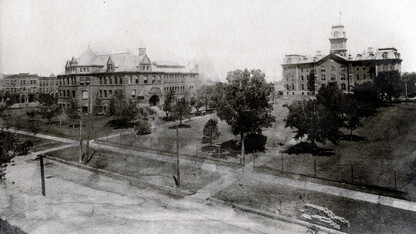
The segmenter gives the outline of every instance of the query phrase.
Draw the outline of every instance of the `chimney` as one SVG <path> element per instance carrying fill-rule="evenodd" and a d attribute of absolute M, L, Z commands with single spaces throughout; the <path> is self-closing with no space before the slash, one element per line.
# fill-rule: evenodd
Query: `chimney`
<path fill-rule="evenodd" d="M 140 40 L 139 51 L 139 56 L 143 56 L 146 55 L 146 49 L 143 42 L 141 41 Z"/>

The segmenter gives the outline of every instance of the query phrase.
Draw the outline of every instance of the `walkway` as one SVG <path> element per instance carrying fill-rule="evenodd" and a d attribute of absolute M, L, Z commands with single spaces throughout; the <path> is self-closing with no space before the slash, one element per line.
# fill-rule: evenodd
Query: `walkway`
<path fill-rule="evenodd" d="M 237 177 L 242 175 L 261 180 L 273 181 L 275 183 L 279 185 L 284 185 L 302 189 L 351 199 L 361 201 L 373 203 L 400 209 L 412 211 L 416 212 L 416 202 L 409 201 L 383 196 L 352 190 L 337 187 L 329 185 L 325 185 L 307 181 L 303 181 L 295 179 L 281 177 L 273 175 L 268 175 L 254 171 L 251 164 L 247 164 L 244 168 L 234 169 L 225 166 L 217 165 L 209 161 L 204 162 L 192 161 L 187 159 L 181 158 L 181 165 L 196 167 L 214 172 L 218 172 L 225 176 L 224 181 L 230 182 L 233 177 Z M 94 142 L 90 143 L 91 148 L 108 150 L 114 152 L 133 155 L 171 163 L 176 163 L 176 158 L 152 153 L 144 152 L 113 146 L 98 144 Z M 76 141 L 68 139 L 40 134 L 34 134 L 18 130 L 8 130 L 20 134 L 21 134 L 69 143 L 74 144 Z M 202 189 L 196 196 L 202 196 L 203 193 L 210 190 L 215 191 L 224 186 L 217 187 L 221 184 L 221 178 L 220 181 L 215 182 Z"/>

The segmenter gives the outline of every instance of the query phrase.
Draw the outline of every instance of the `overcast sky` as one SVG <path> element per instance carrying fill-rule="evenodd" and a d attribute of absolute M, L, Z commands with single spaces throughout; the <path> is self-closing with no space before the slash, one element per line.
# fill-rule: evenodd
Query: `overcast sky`
<path fill-rule="evenodd" d="M 220 77 L 224 79 L 227 71 L 242 68 L 257 68 L 263 70 L 270 81 L 281 78 L 281 63 L 285 54 L 313 54 L 318 50 L 329 54 L 329 35 L 332 25 L 340 23 L 340 12 L 342 12 L 341 21 L 347 33 L 347 47 L 352 54 L 364 51 L 371 45 L 375 48 L 396 46 L 402 56 L 402 71 L 416 71 L 416 4 L 412 1 L 343 1 L 288 1 L 266 0 L 258 1 L 215 0 L 199 1 L 194 0 L 178 1 L 164 1 L 148 0 L 144 1 L 84 0 L 57 1 L 53 0 L 0 0 L 0 73 L 10 73 L 29 72 L 44 75 L 62 72 L 67 59 L 81 55 L 89 47 L 98 53 L 130 51 L 137 54 L 140 41 L 144 41 L 147 48 L 147 53 L 152 60 L 190 60 L 196 58 L 206 57 L 211 59 Z"/>

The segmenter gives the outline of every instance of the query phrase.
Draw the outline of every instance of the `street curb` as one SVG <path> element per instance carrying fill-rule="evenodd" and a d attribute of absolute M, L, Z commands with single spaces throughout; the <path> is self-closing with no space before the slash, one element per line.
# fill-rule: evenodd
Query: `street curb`
<path fill-rule="evenodd" d="M 202 200 L 197 198 L 190 197 L 195 194 L 189 191 L 177 188 L 168 187 L 168 186 L 152 184 L 140 179 L 112 172 L 73 162 L 58 158 L 45 155 L 45 157 L 56 162 L 64 164 L 91 171 L 99 172 L 104 174 L 136 181 L 152 187 L 166 191 L 173 194 L 178 194 L 187 196 L 191 196 L 187 198 L 196 200 L 203 203 L 206 203 L 206 200 Z M 309 228 L 315 227 L 320 230 L 325 231 L 329 233 L 341 234 L 345 233 L 333 229 L 299 220 L 276 214 L 237 204 L 231 203 L 214 198 L 207 199 L 219 204 L 223 204 L 244 211 L 263 216 L 268 218 L 280 220 L 287 222 L 297 224 Z"/>
<path fill-rule="evenodd" d="M 246 206 L 238 204 L 232 203 L 217 199 L 218 198 L 209 198 L 209 200 L 229 206 L 244 211 L 263 216 L 268 218 L 280 220 L 290 223 L 292 223 L 300 225 L 308 228 L 312 228 L 314 227 L 318 229 L 320 231 L 324 231 L 329 233 L 340 234 L 344 234 L 346 233 L 337 230 L 322 226 L 304 221 L 303 221 L 285 216 L 280 215 Z"/>
<path fill-rule="evenodd" d="M 173 188 L 168 186 L 162 185 L 152 184 L 148 182 L 141 179 L 129 176 L 123 175 L 118 173 L 107 171 L 102 169 L 96 168 L 90 166 L 77 163 L 58 158 L 45 155 L 45 158 L 64 164 L 91 171 L 103 173 L 103 174 L 127 179 L 136 181 L 155 188 L 160 189 L 166 192 L 172 193 L 174 195 L 183 195 L 187 196 L 195 194 L 189 191 L 177 188 Z"/>

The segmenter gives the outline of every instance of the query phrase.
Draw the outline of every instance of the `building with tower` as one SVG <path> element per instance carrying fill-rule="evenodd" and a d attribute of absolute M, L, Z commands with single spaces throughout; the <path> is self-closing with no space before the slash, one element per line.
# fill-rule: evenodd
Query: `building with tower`
<path fill-rule="evenodd" d="M 353 92 L 353 86 L 368 82 L 372 82 L 379 72 L 396 70 L 400 72 L 402 59 L 401 61 L 400 54 L 395 48 L 380 48 L 375 50 L 371 47 L 365 52 L 352 56 L 347 49 L 347 36 L 343 25 L 333 26 L 329 37 L 330 45 L 330 51 L 328 55 L 324 55 L 318 50 L 314 56 L 310 56 L 295 54 L 290 54 L 285 56 L 282 66 L 283 83 L 285 88 L 284 94 L 289 95 L 314 95 L 320 88 L 325 86 L 329 83 L 336 83 L 340 89 L 346 92 Z"/>
<path fill-rule="evenodd" d="M 106 54 L 98 55 L 89 48 L 78 58 L 73 57 L 65 63 L 65 73 L 58 75 L 59 85 L 59 95 L 58 104 L 64 108 L 72 97 L 78 100 L 84 112 L 88 112 L 88 98 L 90 97 L 92 105 L 97 98 L 101 99 L 106 109 L 107 108 L 111 97 L 118 92 L 123 92 L 126 99 L 130 99 L 139 104 L 154 106 L 160 105 L 164 100 L 166 95 L 169 90 L 174 90 L 177 98 L 182 98 L 187 94 L 191 95 L 196 89 L 197 80 L 199 80 L 198 65 L 192 64 L 188 64 L 188 66 L 166 61 L 151 61 L 144 47 L 139 47 L 139 54 L 133 54 L 129 52 L 124 53 Z"/>

